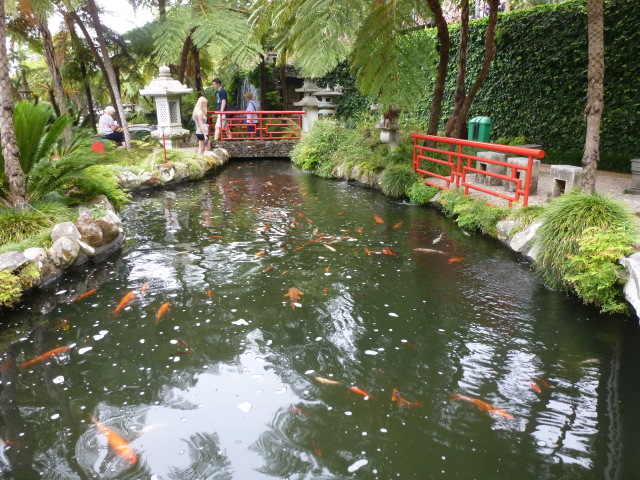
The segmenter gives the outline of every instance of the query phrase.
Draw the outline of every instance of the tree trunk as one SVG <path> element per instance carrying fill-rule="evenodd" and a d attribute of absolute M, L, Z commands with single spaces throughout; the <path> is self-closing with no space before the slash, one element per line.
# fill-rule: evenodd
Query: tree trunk
<path fill-rule="evenodd" d="M 81 30 L 89 48 L 93 56 L 103 75 L 104 80 L 107 86 L 111 100 L 111 104 L 115 106 L 116 102 L 116 96 L 111 84 L 109 81 L 107 71 L 98 51 L 84 23 L 76 11 L 71 11 L 70 13 L 74 20 Z"/>
<path fill-rule="evenodd" d="M 587 0 L 588 35 L 588 79 L 587 102 L 584 115 L 587 124 L 585 144 L 582 162 L 583 172 L 581 183 L 581 190 L 590 193 L 595 193 L 596 171 L 599 160 L 600 146 L 600 134 L 601 118 L 604 105 L 604 23 L 603 0 Z"/>
<path fill-rule="evenodd" d="M 267 89 L 266 68 L 265 59 L 264 55 L 261 55 L 261 60 L 259 66 L 259 71 L 260 91 L 259 91 L 261 106 L 260 108 L 263 110 L 269 110 L 270 108 L 267 101 Z"/>
<path fill-rule="evenodd" d="M 159 16 L 159 18 L 160 22 L 164 22 L 166 19 L 166 0 L 158 0 Z"/>
<path fill-rule="evenodd" d="M 463 0 L 461 8 L 460 35 L 458 53 L 458 60 L 456 85 L 456 89 L 454 95 L 454 109 L 447 122 L 445 129 L 445 136 L 450 137 L 457 137 L 456 132 L 456 124 L 463 106 L 466 94 L 466 88 L 465 84 L 469 33 L 469 0 Z"/>
<path fill-rule="evenodd" d="M 204 91 L 201 74 L 200 59 L 200 53 L 199 49 L 192 44 L 191 48 L 191 52 L 194 60 L 194 81 L 195 91 L 199 93 L 199 95 L 203 95 Z"/>
<path fill-rule="evenodd" d="M 450 39 L 448 27 L 440 4 L 440 0 L 427 0 L 427 3 L 434 15 L 439 43 L 439 62 L 432 100 L 430 117 L 427 134 L 432 135 L 437 135 L 442 106 L 443 99 L 450 52 Z"/>
<path fill-rule="evenodd" d="M 485 54 L 481 68 L 474 82 L 466 96 L 461 109 L 455 120 L 454 126 L 451 137 L 458 138 L 461 136 L 469 110 L 477 93 L 488 73 L 493 60 L 495 56 L 495 35 L 497 23 L 499 0 L 487 0 L 490 9 L 485 38 Z"/>
<path fill-rule="evenodd" d="M 6 180 L 9 187 L 9 201 L 14 208 L 24 208 L 26 201 L 26 179 L 20 165 L 19 152 L 14 128 L 13 107 L 13 100 L 11 96 L 9 69 L 6 47 L 6 34 L 4 0 L 0 0 L 0 141 L 2 145 L 2 150 Z"/>
<path fill-rule="evenodd" d="M 191 35 L 188 35 L 185 39 L 182 50 L 180 59 L 180 63 L 178 73 L 178 81 L 183 84 L 185 83 L 185 76 L 188 59 L 191 48 L 192 42 Z"/>
<path fill-rule="evenodd" d="M 287 110 L 290 108 L 289 106 L 288 89 L 286 77 L 286 51 L 283 53 L 279 68 L 280 85 L 283 110 Z"/>
<path fill-rule="evenodd" d="M 61 112 L 57 102 L 53 88 L 49 83 L 45 82 L 43 84 L 46 89 L 49 98 L 49 102 L 50 102 L 56 116 L 59 117 L 61 114 Z"/>
<path fill-rule="evenodd" d="M 89 11 L 102 53 L 102 58 L 108 76 L 108 80 L 114 92 L 118 92 L 116 77 L 109 54 L 95 2 L 95 0 L 87 0 Z M 115 107 L 120 118 L 121 126 L 123 130 L 127 149 L 131 149 L 131 139 L 122 102 L 119 94 L 115 94 L 115 99 L 116 103 Z"/>
<path fill-rule="evenodd" d="M 58 105 L 57 116 L 68 113 L 68 107 L 67 100 L 62 81 L 62 77 L 55 58 L 55 54 L 52 36 L 45 21 L 38 20 L 37 27 L 43 39 L 45 61 L 52 79 L 53 91 Z M 63 132 L 66 146 L 70 145 L 72 140 L 72 129 L 70 125 Z"/>
<path fill-rule="evenodd" d="M 91 120 L 92 129 L 97 133 L 97 119 L 95 113 L 91 91 L 85 62 L 80 60 L 80 67 L 85 93 L 87 104 L 88 113 Z M 64 18 L 71 37 L 74 42 L 79 43 L 79 39 L 76 32 L 72 15 L 68 12 L 64 12 Z"/>

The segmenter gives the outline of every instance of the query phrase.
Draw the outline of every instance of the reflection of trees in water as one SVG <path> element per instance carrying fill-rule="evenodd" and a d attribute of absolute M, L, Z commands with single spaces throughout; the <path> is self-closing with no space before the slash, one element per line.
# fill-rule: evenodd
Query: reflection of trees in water
<path fill-rule="evenodd" d="M 233 479 L 233 471 L 229 460 L 221 451 L 219 445 L 219 440 L 216 434 L 204 433 L 199 433 L 194 435 L 186 442 L 189 450 L 189 456 L 191 460 L 191 465 L 186 468 L 172 468 L 168 478 L 179 480 L 207 480 L 212 479 L 220 480 Z"/>

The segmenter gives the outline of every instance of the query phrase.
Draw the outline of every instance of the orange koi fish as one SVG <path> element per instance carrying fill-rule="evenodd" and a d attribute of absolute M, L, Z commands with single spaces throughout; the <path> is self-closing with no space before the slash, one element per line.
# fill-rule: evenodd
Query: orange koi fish
<path fill-rule="evenodd" d="M 372 399 L 376 397 L 373 397 L 373 396 L 362 390 L 357 387 L 349 387 L 349 390 L 353 391 L 353 392 L 358 394 L 364 397 L 368 397 Z"/>
<path fill-rule="evenodd" d="M 346 212 L 342 211 L 344 212 L 340 212 L 336 215 L 340 216 L 344 215 Z"/>
<path fill-rule="evenodd" d="M 399 222 L 392 227 L 394 229 L 396 229 L 402 226 L 404 222 L 402 221 L 400 222 Z"/>
<path fill-rule="evenodd" d="M 376 223 L 380 224 L 384 224 L 385 222 L 381 217 L 376 214 L 374 214 L 374 219 Z"/>
<path fill-rule="evenodd" d="M 255 230 L 257 234 L 258 233 L 263 232 L 269 228 L 270 227 L 270 223 L 268 223 L 263 226 Z"/>
<path fill-rule="evenodd" d="M 330 271 L 329 267 L 325 267 L 325 273 L 329 273 L 329 269 Z"/>
<path fill-rule="evenodd" d="M 312 416 L 307 412 L 301 409 L 295 407 L 291 407 L 287 410 L 292 413 L 304 415 L 308 417 Z"/>
<path fill-rule="evenodd" d="M 364 247 L 364 249 L 365 253 L 370 254 L 375 253 L 379 253 L 376 251 L 370 250 L 366 247 Z"/>
<path fill-rule="evenodd" d="M 132 463 L 136 463 L 138 459 L 136 453 L 122 437 L 112 430 L 108 428 L 98 421 L 91 415 L 89 416 L 98 429 L 107 439 L 109 444 L 118 456 Z"/>
<path fill-rule="evenodd" d="M 0 366 L 0 372 L 4 371 L 16 362 L 15 361 L 14 359 L 10 359 L 8 360 Z"/>
<path fill-rule="evenodd" d="M 35 358 L 20 364 L 19 366 L 22 368 L 33 364 L 42 361 L 47 360 L 64 352 L 72 348 L 68 346 L 63 346 L 49 351 Z"/>
<path fill-rule="evenodd" d="M 222 235 L 211 235 L 213 236 L 209 236 L 209 238 L 222 238 Z"/>
<path fill-rule="evenodd" d="M 162 316 L 165 314 L 170 307 L 171 303 L 169 302 L 164 302 L 166 303 L 162 304 L 157 313 L 157 316 L 155 321 L 156 325 L 158 325 Z"/>
<path fill-rule="evenodd" d="M 455 258 L 451 258 L 447 261 L 450 263 L 456 262 L 464 260 L 465 257 L 457 257 Z"/>
<path fill-rule="evenodd" d="M 133 300 L 135 296 L 135 292 L 131 291 L 124 296 L 116 308 L 112 313 L 116 315 L 127 305 Z"/>
<path fill-rule="evenodd" d="M 513 419 L 512 415 L 506 411 L 498 408 L 478 399 L 459 394 L 451 394 L 452 401 L 463 400 L 473 404 L 479 409 L 488 413 L 495 416 L 501 417 L 507 419 Z"/>
<path fill-rule="evenodd" d="M 301 246 L 299 247 L 298 247 L 292 250 L 293 252 L 294 250 L 294 252 L 302 249 L 306 247 L 305 246 Z"/>
<path fill-rule="evenodd" d="M 313 437 L 311 437 L 311 441 L 314 452 L 320 457 L 322 456 L 322 452 L 318 447 Z"/>
<path fill-rule="evenodd" d="M 263 273 L 265 273 L 272 269 L 273 267 L 272 266 L 265 268 L 263 271 Z"/>
<path fill-rule="evenodd" d="M 59 329 L 69 330 L 70 326 L 70 324 L 69 320 L 64 320 L 64 321 L 57 325 L 47 330 L 47 332 L 51 332 L 56 330 Z"/>
<path fill-rule="evenodd" d="M 307 217 L 305 217 L 308 223 L 313 224 L 313 221 Z"/>
<path fill-rule="evenodd" d="M 288 268 L 287 270 L 285 270 L 279 275 L 282 276 L 289 272 Z"/>
<path fill-rule="evenodd" d="M 320 383 L 328 385 L 338 385 L 341 383 L 340 382 L 328 379 L 321 377 L 315 377 L 315 380 L 319 382 Z"/>
<path fill-rule="evenodd" d="M 327 295 L 329 289 L 327 288 L 329 287 L 324 287 L 323 290 L 322 295 L 324 295 L 322 296 Z"/>
<path fill-rule="evenodd" d="M 150 285 L 151 284 L 147 282 L 141 287 L 140 292 L 141 294 L 146 292 Z"/>
<path fill-rule="evenodd" d="M 267 252 L 265 251 L 260 251 L 255 254 L 255 258 L 257 258 L 265 254 Z"/>
<path fill-rule="evenodd" d="M 297 303 L 299 299 L 299 296 L 304 294 L 304 293 L 300 291 L 295 287 L 291 287 L 288 292 L 288 293 L 283 296 L 291 298 L 290 299 L 290 304 L 293 310 L 294 308 L 295 310 L 295 303 Z"/>
<path fill-rule="evenodd" d="M 396 402 L 400 407 L 420 407 L 424 406 L 422 401 L 415 402 L 411 402 L 405 399 L 398 394 L 398 390 L 397 389 L 393 389 L 392 393 L 391 400 Z"/>
<path fill-rule="evenodd" d="M 549 382 L 544 379 L 540 377 L 534 377 L 533 380 L 534 380 L 541 384 L 544 388 L 549 389 L 551 388 Z"/>
<path fill-rule="evenodd" d="M 532 383 L 528 386 L 533 390 L 538 393 L 541 393 L 542 391 L 542 389 L 536 383 Z"/>
<path fill-rule="evenodd" d="M 360 227 L 357 228 L 357 233 L 363 233 L 363 229 Z"/>
<path fill-rule="evenodd" d="M 391 250 L 391 247 L 387 246 L 386 246 L 382 248 L 381 253 L 388 255 L 394 256 L 398 256 Z"/>
<path fill-rule="evenodd" d="M 85 298 L 91 295 L 97 291 L 97 289 L 92 289 L 79 296 L 72 299 L 72 302 L 74 302 Z"/>
<path fill-rule="evenodd" d="M 208 288 L 207 293 L 208 298 L 211 298 L 212 296 L 212 291 L 213 290 L 209 289 Z"/>

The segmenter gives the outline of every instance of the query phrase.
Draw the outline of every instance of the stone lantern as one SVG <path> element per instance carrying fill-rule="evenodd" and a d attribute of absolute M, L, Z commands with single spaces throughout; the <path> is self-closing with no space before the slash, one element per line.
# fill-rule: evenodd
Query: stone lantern
<path fill-rule="evenodd" d="M 303 97 L 300 101 L 292 103 L 295 106 L 302 107 L 305 113 L 302 118 L 302 133 L 308 132 L 318 118 L 319 104 L 318 98 L 314 96 L 314 93 L 321 90 L 316 84 L 314 80 L 305 77 L 302 87 L 294 90 L 297 92 L 303 93 Z"/>
<path fill-rule="evenodd" d="M 401 110 L 398 108 L 392 105 L 385 113 L 381 114 L 380 122 L 375 127 L 380 130 L 380 142 L 382 143 L 389 144 L 389 148 L 392 149 L 398 147 L 400 143 L 400 139 L 398 117 Z M 372 110 L 377 110 L 377 105 L 372 107 Z"/>
<path fill-rule="evenodd" d="M 336 105 L 335 101 L 338 97 L 343 95 L 341 85 L 336 85 L 332 90 L 331 88 L 321 89 L 313 94 L 318 98 L 318 108 L 319 106 L 318 117 L 320 118 L 337 115 Z"/>
<path fill-rule="evenodd" d="M 22 98 L 22 99 L 26 100 L 30 100 L 32 97 L 32 92 L 29 87 L 27 81 L 26 75 L 26 71 L 25 69 L 21 69 L 21 82 L 20 87 L 18 91 Z"/>
<path fill-rule="evenodd" d="M 157 130 L 151 131 L 151 136 L 158 139 L 161 143 L 164 134 L 166 148 L 178 148 L 180 139 L 189 133 L 181 124 L 181 112 L 180 101 L 182 96 L 193 91 L 171 77 L 170 70 L 165 64 L 159 68 L 159 76 L 153 79 L 149 85 L 140 91 L 140 95 L 153 97 L 156 105 L 157 125 Z"/>

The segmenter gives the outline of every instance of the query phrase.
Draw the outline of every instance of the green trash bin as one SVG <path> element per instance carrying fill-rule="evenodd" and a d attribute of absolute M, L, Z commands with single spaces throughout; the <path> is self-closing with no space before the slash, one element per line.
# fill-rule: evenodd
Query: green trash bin
<path fill-rule="evenodd" d="M 483 142 L 489 142 L 490 134 L 492 124 L 491 117 L 479 116 L 470 120 L 468 126 L 468 140 L 478 141 Z"/>

